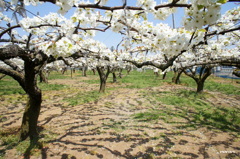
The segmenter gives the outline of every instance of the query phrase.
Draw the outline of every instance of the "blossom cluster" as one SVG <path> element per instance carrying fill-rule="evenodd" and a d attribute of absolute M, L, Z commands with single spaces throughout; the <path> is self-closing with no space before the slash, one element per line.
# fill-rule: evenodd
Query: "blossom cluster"
<path fill-rule="evenodd" d="M 197 29 L 202 28 L 202 26 L 214 24 L 220 17 L 220 11 L 222 3 L 214 2 L 216 1 L 202 0 L 192 0 L 192 5 L 190 8 L 186 8 L 185 11 L 185 16 L 183 20 L 183 23 L 186 29 Z"/>
<path fill-rule="evenodd" d="M 163 54 L 167 55 L 168 57 L 172 57 L 177 55 L 181 53 L 181 51 L 186 50 L 199 43 L 202 41 L 205 33 L 205 30 L 198 30 L 197 32 L 193 32 L 183 29 L 185 28 L 172 29 L 169 25 L 162 23 L 155 25 L 146 21 L 141 22 L 143 23 L 132 23 L 131 27 L 139 31 L 137 32 L 131 31 L 129 36 L 130 36 L 134 39 L 139 39 L 132 42 L 141 45 L 150 50 L 153 52 L 160 52 Z M 194 38 L 191 39 L 191 38 L 194 33 Z"/>
<path fill-rule="evenodd" d="M 205 37 L 207 31 L 218 30 L 219 32 L 229 28 L 234 27 L 239 20 L 239 7 L 231 11 L 227 12 L 224 16 L 220 18 L 220 8 L 224 1 L 196 0 L 191 0 L 191 6 L 185 9 L 184 28 L 179 28 L 173 29 L 168 24 L 162 23 L 154 24 L 147 19 L 150 12 L 156 18 L 164 20 L 177 10 L 173 7 L 157 7 L 155 6 L 169 4 L 173 1 L 165 2 L 159 4 L 154 0 L 137 0 L 136 6 L 141 8 L 141 10 L 120 9 L 102 12 L 95 9 L 77 7 L 83 4 L 91 4 L 106 5 L 109 0 L 95 0 L 94 3 L 84 0 L 72 0 L 68 1 L 60 0 L 56 0 L 56 5 L 60 6 L 59 13 L 51 13 L 43 17 L 23 18 L 19 23 L 22 29 L 32 34 L 29 44 L 34 48 L 40 49 L 49 56 L 60 57 L 68 57 L 77 52 L 87 53 L 89 59 L 83 58 L 79 59 L 84 64 L 90 61 L 96 65 L 123 65 L 123 59 L 130 59 L 141 62 L 148 60 L 153 61 L 160 64 L 166 62 L 166 57 L 170 58 L 181 55 L 187 61 L 191 61 L 192 58 L 196 57 L 193 47 L 197 46 L 202 42 L 208 41 L 208 46 L 201 46 L 205 49 L 199 49 L 197 53 L 205 55 L 197 57 L 200 59 L 211 53 L 211 57 L 218 57 L 222 54 L 228 54 L 232 51 L 222 51 L 228 46 L 232 45 L 239 46 L 239 31 L 235 31 L 234 34 L 228 33 L 220 37 L 219 41 Z M 125 37 L 122 45 L 125 50 L 119 52 L 110 50 L 104 44 L 93 39 L 97 30 L 101 30 L 103 26 L 110 29 L 115 32 L 123 34 Z M 71 9 L 74 5 L 76 7 L 70 19 L 62 15 Z M 36 5 L 40 2 L 37 0 L 23 0 L 26 5 Z M 12 21 L 0 12 L 0 19 L 10 22 Z M 142 50 L 149 50 L 155 56 L 147 56 Z M 188 4 L 188 0 L 180 0 L 176 4 Z M 131 53 L 136 51 L 141 52 L 136 56 L 132 56 Z M 22 40 L 26 41 L 29 40 L 27 36 L 22 36 Z M 13 5 L 17 4 L 19 0 L 11 0 Z M 209 30 L 201 29 L 206 25 L 210 26 Z M 105 57 L 109 57 L 107 61 Z"/>

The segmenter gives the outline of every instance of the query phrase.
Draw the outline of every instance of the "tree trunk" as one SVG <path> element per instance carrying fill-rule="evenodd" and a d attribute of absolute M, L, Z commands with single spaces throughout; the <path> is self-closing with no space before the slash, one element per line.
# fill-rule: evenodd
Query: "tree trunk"
<path fill-rule="evenodd" d="M 167 73 L 165 71 L 162 78 L 164 80 L 166 77 Z"/>
<path fill-rule="evenodd" d="M 73 78 L 73 72 L 72 68 L 70 68 L 71 70 L 71 78 Z"/>
<path fill-rule="evenodd" d="M 86 73 L 88 69 L 88 67 L 87 66 L 83 66 L 82 69 L 82 76 L 86 77 L 87 75 L 87 73 Z"/>
<path fill-rule="evenodd" d="M 172 78 L 172 83 L 175 83 L 176 84 L 177 71 L 176 69 L 173 69 L 174 72 L 174 76 Z"/>
<path fill-rule="evenodd" d="M 176 84 L 180 84 L 180 77 L 183 71 L 182 70 L 179 70 L 175 72 L 174 70 L 174 77 L 172 78 L 172 82 Z"/>
<path fill-rule="evenodd" d="M 191 68 L 183 69 L 183 72 L 188 76 L 192 78 L 196 82 L 197 86 L 197 91 L 195 92 L 199 93 L 203 92 L 204 84 L 205 80 L 211 75 L 213 66 L 209 65 L 202 65 L 200 68 L 200 69 L 199 73 L 196 73 L 196 68 L 194 69 Z M 185 71 L 188 69 L 190 71 Z"/>
<path fill-rule="evenodd" d="M 28 95 L 29 98 L 23 115 L 21 128 L 20 135 L 20 140 L 22 141 L 26 139 L 28 137 L 30 137 L 30 140 L 33 140 L 37 138 L 38 136 L 37 125 L 38 119 L 40 112 L 41 105 L 42 99 L 42 93 L 40 92 L 38 92 L 35 94 Z"/>
<path fill-rule="evenodd" d="M 93 75 L 97 74 L 96 73 L 96 70 L 94 69 L 92 69 Z"/>
<path fill-rule="evenodd" d="M 180 77 L 183 72 L 183 70 L 182 70 L 178 71 L 178 72 L 175 83 L 178 84 L 180 84 Z"/>
<path fill-rule="evenodd" d="M 102 79 L 100 81 L 100 86 L 99 93 L 104 93 L 105 92 L 106 84 L 106 80 Z"/>
<path fill-rule="evenodd" d="M 127 74 L 128 76 L 131 70 L 132 70 L 131 67 L 132 66 L 130 66 L 126 68 L 127 72 Z"/>
<path fill-rule="evenodd" d="M 154 75 L 157 77 L 159 77 L 159 73 L 158 72 L 154 72 Z"/>
<path fill-rule="evenodd" d="M 105 92 L 106 84 L 107 79 L 110 72 L 110 68 L 108 66 L 107 71 L 107 73 L 104 73 L 104 68 L 102 67 L 97 66 L 97 68 L 96 66 L 100 79 L 100 87 L 99 91 L 100 93 L 104 93 Z"/>
<path fill-rule="evenodd" d="M 114 72 L 112 73 L 113 77 L 113 83 L 116 83 L 117 81 L 116 73 Z"/>
<path fill-rule="evenodd" d="M 120 68 L 119 70 L 118 77 L 121 78 L 122 78 L 122 73 L 123 69 Z"/>
<path fill-rule="evenodd" d="M 40 72 L 39 70 L 40 82 L 43 83 L 48 83 L 47 77 L 45 75 L 43 70 L 41 70 Z"/>
<path fill-rule="evenodd" d="M 67 73 L 67 67 L 63 67 L 65 68 L 62 68 L 62 76 L 66 71 Z"/>
<path fill-rule="evenodd" d="M 204 80 L 200 79 L 201 80 L 196 81 L 197 85 L 197 93 L 202 93 L 203 92 L 204 84 Z"/>
<path fill-rule="evenodd" d="M 25 76 L 24 74 L 25 80 L 24 78 L 25 84 L 24 89 L 26 93 L 27 93 L 29 98 L 23 115 L 21 128 L 20 135 L 20 140 L 22 141 L 26 139 L 28 137 L 30 137 L 31 142 L 32 141 L 37 137 L 38 137 L 37 127 L 38 117 L 39 117 L 42 100 L 42 95 L 41 91 L 37 86 L 37 76 L 35 68 L 35 64 L 30 60 L 26 60 L 24 64 Z"/>

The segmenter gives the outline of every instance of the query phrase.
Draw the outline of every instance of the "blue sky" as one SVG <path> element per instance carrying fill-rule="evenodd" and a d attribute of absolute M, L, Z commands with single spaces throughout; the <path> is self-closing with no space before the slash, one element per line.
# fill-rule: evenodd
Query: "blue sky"
<path fill-rule="evenodd" d="M 105 32 L 100 32 L 96 35 L 95 39 L 100 41 L 104 43 L 109 47 L 114 46 L 115 48 L 120 41 L 121 41 L 122 37 L 122 36 L 109 30 Z M 59 7 L 53 4 L 49 3 L 43 3 L 42 5 L 34 6 L 28 6 L 27 9 L 31 12 L 35 14 L 39 14 L 41 16 L 47 15 L 50 12 L 58 12 L 56 11 L 60 8 Z M 176 13 L 174 15 L 175 19 L 175 23 L 176 27 L 180 27 L 181 25 L 181 21 L 183 14 L 183 9 L 178 9 Z M 222 14 L 226 12 L 228 10 L 237 6 L 236 3 L 230 2 L 228 2 L 222 6 L 222 11 L 221 9 Z M 153 22 L 154 24 L 162 22 L 164 23 L 168 23 L 171 27 L 172 25 L 172 16 L 171 16 L 164 21 L 158 20 L 155 19 L 150 17 L 149 20 Z M 122 0 L 109 0 L 107 4 L 109 6 L 117 6 L 122 5 Z M 133 6 L 136 4 L 136 0 L 128 0 L 128 4 L 127 5 Z M 65 16 L 68 17 L 72 15 L 73 11 L 74 10 L 70 10 Z M 30 17 L 32 15 L 28 13 L 27 13 Z M 92 2 L 93 2 L 93 0 L 89 0 Z M 158 2 L 161 0 L 157 1 Z"/>

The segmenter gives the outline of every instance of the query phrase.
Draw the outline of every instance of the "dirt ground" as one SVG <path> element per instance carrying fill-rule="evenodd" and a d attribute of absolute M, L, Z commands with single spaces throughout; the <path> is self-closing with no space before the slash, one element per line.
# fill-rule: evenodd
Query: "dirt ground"
<path fill-rule="evenodd" d="M 133 118 L 133 114 L 145 111 L 151 109 L 151 101 L 143 97 L 141 91 L 174 91 L 180 88 L 185 88 L 185 86 L 167 84 L 157 87 L 145 89 L 135 89 L 121 88 L 118 83 L 114 84 L 110 83 L 106 86 L 109 88 L 114 87 L 118 87 L 118 89 L 108 90 L 105 96 L 96 101 L 79 105 L 73 107 L 68 105 L 62 98 L 74 96 L 77 92 L 82 91 L 98 90 L 98 85 L 84 83 L 76 79 L 67 80 L 61 79 L 56 80 L 51 80 L 50 83 L 57 84 L 65 84 L 71 87 L 62 91 L 47 91 L 43 92 L 43 100 L 41 112 L 39 119 L 39 126 L 41 129 L 43 137 L 51 136 L 51 138 L 37 155 L 29 156 L 29 158 L 66 159 L 96 159 L 100 158 L 107 159 L 138 159 L 143 158 L 147 159 L 156 158 L 209 158 L 213 159 L 224 158 L 240 158 L 240 137 L 233 133 L 214 130 L 209 130 L 205 127 L 191 128 L 182 129 L 181 126 L 183 126 L 189 121 L 182 119 L 175 119 L 179 121 L 173 123 L 168 123 L 163 120 L 151 121 L 150 122 L 138 121 Z M 0 114 L 6 120 L 1 120 L 0 126 L 3 130 L 20 127 L 22 114 L 25 103 L 25 98 L 20 95 L 15 95 L 4 98 L 1 102 Z M 215 93 L 213 101 L 218 104 L 239 107 L 240 100 L 229 95 L 225 95 L 220 93 Z M 23 158 L 23 154 L 18 154 L 14 148 L 6 150 L 5 159 Z M 167 106 L 160 103 L 153 103 L 163 108 Z M 10 97 L 12 102 L 9 102 Z"/>

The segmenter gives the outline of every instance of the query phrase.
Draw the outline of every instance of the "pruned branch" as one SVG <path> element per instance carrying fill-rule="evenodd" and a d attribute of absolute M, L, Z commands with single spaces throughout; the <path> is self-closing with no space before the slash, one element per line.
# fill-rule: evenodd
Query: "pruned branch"
<path fill-rule="evenodd" d="M 21 58 L 28 57 L 28 55 L 25 50 L 24 50 L 17 45 L 9 45 L 3 48 L 0 48 L 0 60 L 4 61 L 4 60 L 17 57 L 23 57 Z"/>

